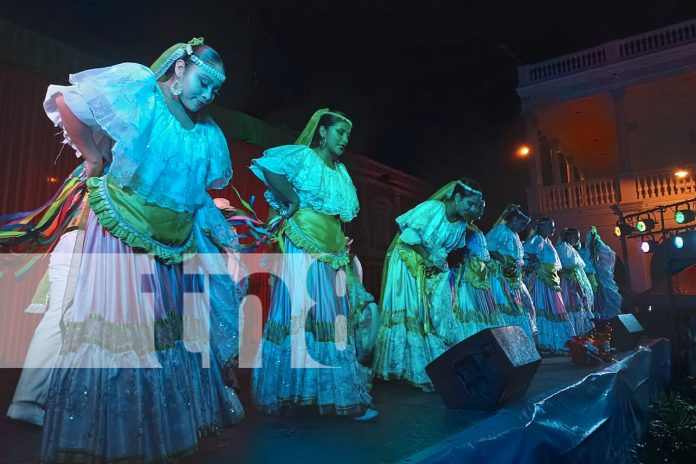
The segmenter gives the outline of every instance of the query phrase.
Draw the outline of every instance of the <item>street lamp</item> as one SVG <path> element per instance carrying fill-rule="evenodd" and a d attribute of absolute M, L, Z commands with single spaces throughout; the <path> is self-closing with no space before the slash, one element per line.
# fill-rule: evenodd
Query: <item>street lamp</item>
<path fill-rule="evenodd" d="M 527 145 L 520 145 L 522 146 L 518 147 L 517 152 L 516 152 L 518 157 L 525 158 L 531 153 L 531 148 Z"/>

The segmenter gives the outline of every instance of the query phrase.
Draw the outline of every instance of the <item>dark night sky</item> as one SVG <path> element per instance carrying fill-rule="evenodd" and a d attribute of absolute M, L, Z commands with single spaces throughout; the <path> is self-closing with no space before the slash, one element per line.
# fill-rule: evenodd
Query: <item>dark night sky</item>
<path fill-rule="evenodd" d="M 517 60 L 528 64 L 696 17 L 696 0 L 429 0 L 418 2 L 384 0 L 356 1 L 278 1 L 246 0 L 210 1 L 148 0 L 111 2 L 94 0 L 61 1 L 5 0 L 0 5 L 1 16 L 114 61 L 136 61 L 148 64 L 172 43 L 201 35 L 223 55 L 229 77 L 220 102 L 277 125 L 300 130 L 315 108 L 327 106 L 349 112 L 355 124 L 350 149 L 439 185 L 453 177 L 470 176 L 480 180 L 494 212 L 508 201 L 525 202 L 526 161 L 513 158 L 514 147 L 524 138 L 515 86 Z"/>

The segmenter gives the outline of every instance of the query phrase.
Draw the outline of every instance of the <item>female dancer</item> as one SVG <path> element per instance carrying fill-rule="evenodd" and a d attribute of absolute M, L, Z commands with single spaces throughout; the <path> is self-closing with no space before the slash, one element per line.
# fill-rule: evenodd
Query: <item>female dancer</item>
<path fill-rule="evenodd" d="M 244 413 L 234 390 L 224 385 L 223 369 L 236 356 L 238 291 L 231 279 L 219 278 L 205 285 L 204 274 L 224 274 L 226 263 L 221 251 L 236 249 L 236 238 L 206 192 L 206 188 L 223 188 L 233 176 L 225 137 L 210 117 L 199 111 L 212 101 L 225 79 L 223 64 L 216 52 L 199 39 L 171 47 L 149 68 L 132 62 L 71 75 L 71 86 L 50 86 L 44 106 L 49 117 L 64 130 L 66 140 L 83 156 L 89 208 L 71 265 L 72 278 L 65 297 L 71 301 L 71 313 L 63 316 L 64 330 L 61 350 L 50 382 L 42 448 L 43 461 L 112 461 L 126 458 L 139 461 L 170 460 L 194 450 L 199 436 L 239 421 Z M 194 299 L 184 293 L 196 294 L 207 288 L 206 296 Z M 103 175 L 104 159 L 112 160 L 109 172 Z M 197 261 L 186 260 L 194 251 L 199 253 Z"/>
<path fill-rule="evenodd" d="M 490 272 L 492 291 L 499 311 L 506 325 L 519 325 L 530 338 L 536 341 L 537 335 L 535 309 L 530 295 L 522 279 L 522 268 L 524 264 L 524 249 L 518 234 L 528 226 L 530 218 L 520 210 L 519 205 L 508 205 L 492 229 L 486 234 L 486 238 L 491 259 L 488 264 Z"/>
<path fill-rule="evenodd" d="M 454 291 L 454 330 L 451 337 L 451 344 L 456 343 L 484 329 L 504 325 L 504 320 L 495 300 L 494 294 L 492 290 L 488 267 L 491 260 L 486 237 L 473 222 L 482 216 L 485 202 L 482 202 L 480 208 L 467 219 L 467 232 L 465 246 L 463 250 L 461 263 L 451 270 L 450 277 Z"/>
<path fill-rule="evenodd" d="M 376 416 L 357 358 L 354 338 L 348 328 L 350 317 L 349 300 L 344 269 L 349 260 L 342 224 L 355 218 L 359 208 L 356 190 L 344 165 L 339 161 L 349 140 L 352 123 L 343 113 L 322 108 L 315 113 L 294 145 L 277 147 L 266 151 L 263 157 L 254 160 L 251 169 L 268 187 L 266 198 L 272 207 L 285 216 L 279 245 L 284 253 L 271 296 L 271 305 L 252 377 L 252 394 L 255 405 L 264 412 L 278 414 L 293 406 L 313 406 L 322 414 L 349 415 L 364 421 Z"/>
<path fill-rule="evenodd" d="M 586 265 L 576 248 L 580 243 L 580 234 L 577 229 L 567 228 L 562 233 L 556 247 L 562 267 L 559 273 L 561 284 L 561 291 L 565 308 L 570 320 L 574 327 L 576 334 L 582 335 L 590 331 L 594 326 L 592 322 L 593 314 L 594 296 L 591 284 L 584 270 Z"/>
<path fill-rule="evenodd" d="M 557 354 L 565 354 L 565 342 L 576 334 L 566 312 L 562 297 L 558 272 L 561 268 L 560 260 L 556 251 L 549 238 L 553 233 L 556 226 L 551 218 L 542 218 L 537 221 L 533 234 L 523 245 L 525 253 L 525 282 L 530 293 L 536 312 L 536 319 L 538 334 L 538 346 L 540 350 Z"/>
<path fill-rule="evenodd" d="M 401 231 L 394 239 L 386 256 L 382 282 L 380 327 L 375 350 L 374 372 L 377 377 L 383 379 L 401 379 L 426 391 L 432 391 L 432 384 L 425 371 L 425 366 L 445 350 L 453 331 L 452 291 L 448 281 L 449 276 L 447 257 L 450 252 L 465 246 L 468 219 L 481 209 L 482 195 L 477 184 L 471 180 L 461 180 L 448 183 L 427 201 L 398 217 L 396 221 Z M 438 295 L 445 295 L 444 304 L 433 304 L 432 298 Z"/>
<path fill-rule="evenodd" d="M 599 234 L 596 227 L 592 226 L 586 234 L 585 246 L 581 249 L 581 253 L 586 263 L 595 269 L 596 288 L 594 302 L 595 316 L 602 319 L 610 319 L 617 315 L 621 314 L 621 309 L 622 297 L 620 293 L 614 277 L 614 273 L 616 258 L 616 254 L 609 246 L 604 243 Z"/>

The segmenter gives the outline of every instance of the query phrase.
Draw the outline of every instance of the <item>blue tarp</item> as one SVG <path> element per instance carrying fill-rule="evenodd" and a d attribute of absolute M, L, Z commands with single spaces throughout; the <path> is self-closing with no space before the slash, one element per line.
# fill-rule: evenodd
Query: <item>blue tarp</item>
<path fill-rule="evenodd" d="M 618 362 L 588 375 L 574 384 L 542 394 L 521 405 L 503 409 L 493 416 L 453 436 L 402 461 L 408 463 L 471 463 L 475 464 L 496 463 L 570 463 L 634 463 L 631 451 L 641 439 L 648 422 L 649 403 L 661 396 L 668 387 L 671 376 L 671 348 L 668 339 L 647 340 L 639 347 Z"/>

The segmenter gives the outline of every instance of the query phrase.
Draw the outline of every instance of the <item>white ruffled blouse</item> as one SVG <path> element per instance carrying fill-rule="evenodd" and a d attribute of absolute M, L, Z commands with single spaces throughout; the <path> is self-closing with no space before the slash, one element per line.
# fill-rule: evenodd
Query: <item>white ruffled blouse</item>
<path fill-rule="evenodd" d="M 84 71 L 70 76 L 70 86 L 49 85 L 44 105 L 45 111 L 56 126 L 63 126 L 56 104 L 56 97 L 61 93 L 67 105 L 78 118 L 92 129 L 94 138 L 105 160 L 111 164 L 108 176 L 120 186 L 130 190 L 150 203 L 179 212 L 193 212 L 203 207 L 210 207 L 211 200 L 205 189 L 219 189 L 225 187 L 232 177 L 232 168 L 226 139 L 217 124 L 207 114 L 199 113 L 195 127 L 188 131 L 169 110 L 154 75 L 148 67 L 134 63 L 125 63 L 108 67 Z M 65 143 L 71 144 L 81 156 L 75 145 L 66 135 Z"/>
<path fill-rule="evenodd" d="M 520 263 L 523 262 L 524 256 L 524 248 L 518 234 L 513 231 L 505 224 L 498 224 L 486 234 L 487 245 L 490 252 L 494 251 L 500 253 L 501 255 L 510 257 Z"/>
<path fill-rule="evenodd" d="M 561 264 L 564 269 L 568 269 L 577 268 L 584 269 L 586 265 L 584 261 L 577 250 L 568 243 L 563 241 L 556 245 L 556 250 L 559 256 Z"/>
<path fill-rule="evenodd" d="M 322 213 L 333 216 L 338 216 L 342 222 L 349 222 L 356 217 L 359 207 L 356 189 L 348 172 L 343 164 L 335 161 L 335 168 L 328 167 L 312 149 L 304 145 L 288 145 L 274 148 L 265 151 L 263 157 L 253 160 L 250 168 L 255 175 L 268 185 L 263 169 L 286 176 L 299 198 L 301 208 L 309 208 Z M 287 208 L 270 190 L 266 190 L 265 198 L 272 207 L 280 212 Z"/>
<path fill-rule="evenodd" d="M 450 251 L 466 246 L 466 223 L 462 221 L 451 222 L 447 219 L 445 203 L 435 200 L 430 200 L 422 203 L 395 219 L 401 231 L 400 241 L 412 245 L 422 245 L 435 265 L 441 269 L 447 269 L 446 258 Z"/>
<path fill-rule="evenodd" d="M 554 264 L 555 269 L 560 270 L 562 267 L 558 254 L 550 239 L 545 239 L 536 233 L 526 241 L 523 246 L 525 253 L 536 255 L 540 263 L 545 264 Z"/>

